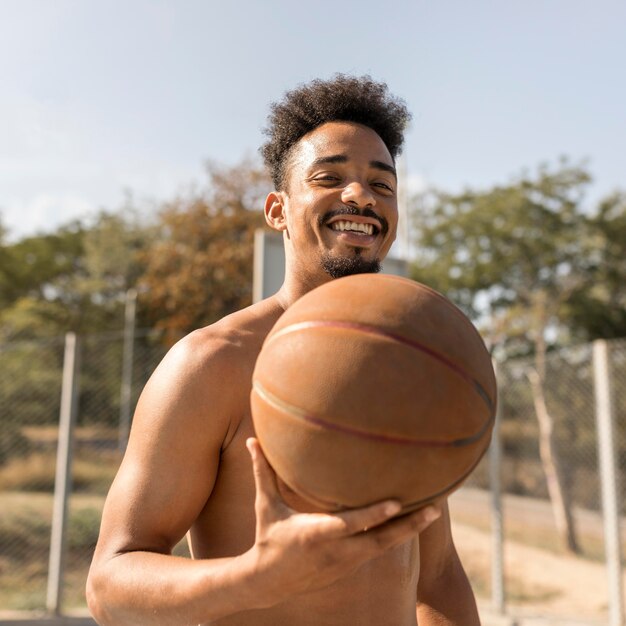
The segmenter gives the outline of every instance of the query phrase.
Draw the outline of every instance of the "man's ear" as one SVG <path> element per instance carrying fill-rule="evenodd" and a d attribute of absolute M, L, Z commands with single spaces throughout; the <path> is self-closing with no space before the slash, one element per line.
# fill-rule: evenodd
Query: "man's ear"
<path fill-rule="evenodd" d="M 285 196 L 283 192 L 273 191 L 266 198 L 264 209 L 265 220 L 268 225 L 275 230 L 280 231 L 286 231 L 287 227 L 287 222 L 284 208 L 285 202 Z"/>

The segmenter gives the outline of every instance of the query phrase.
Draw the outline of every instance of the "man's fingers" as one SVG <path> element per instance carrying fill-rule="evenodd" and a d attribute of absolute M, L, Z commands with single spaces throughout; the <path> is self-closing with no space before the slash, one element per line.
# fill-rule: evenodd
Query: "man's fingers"
<path fill-rule="evenodd" d="M 277 500 L 281 501 L 276 481 L 275 473 L 267 461 L 256 438 L 247 438 L 246 445 L 251 456 L 256 489 L 256 497 L 258 503 L 266 506 L 274 504 Z"/>
<path fill-rule="evenodd" d="M 366 531 L 376 531 L 380 527 L 381 531 L 389 527 L 391 531 L 382 534 L 384 539 L 388 537 L 393 541 L 396 534 L 408 537 L 411 534 L 422 533 L 430 524 L 441 516 L 441 510 L 439 506 L 431 505 L 412 513 L 393 519 L 401 510 L 401 505 L 398 501 L 389 500 L 362 508 L 349 510 L 329 515 L 325 524 L 326 529 L 330 536 L 338 537 L 361 534 Z"/>
<path fill-rule="evenodd" d="M 373 529 L 362 534 L 362 540 L 366 543 L 374 542 L 379 549 L 385 550 L 404 542 L 413 536 L 419 535 L 435 521 L 440 518 L 442 513 L 441 508 L 437 506 L 429 505 L 429 506 L 404 516 L 391 520 L 386 524 Z"/>
<path fill-rule="evenodd" d="M 430 505 L 413 513 L 408 515 L 409 520 L 407 520 L 409 525 L 416 529 L 418 533 L 422 532 L 435 521 L 441 517 L 442 511 L 439 506 Z"/>
<path fill-rule="evenodd" d="M 333 528 L 335 536 L 346 536 L 356 534 L 377 526 L 386 522 L 395 515 L 399 513 L 401 509 L 401 504 L 396 501 L 385 501 L 367 507 L 340 512 L 332 515 L 329 519 L 328 525 Z"/>

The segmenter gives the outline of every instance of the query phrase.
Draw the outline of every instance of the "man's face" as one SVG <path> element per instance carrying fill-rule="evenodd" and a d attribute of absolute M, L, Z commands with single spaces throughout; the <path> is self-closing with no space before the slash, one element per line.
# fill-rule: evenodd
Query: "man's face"
<path fill-rule="evenodd" d="M 319 127 L 301 139 L 290 158 L 287 169 L 287 188 L 284 193 L 286 229 L 299 265 L 305 269 L 322 268 L 324 272 L 334 278 L 344 275 L 377 271 L 395 238 L 398 214 L 397 207 L 397 182 L 392 158 L 382 139 L 370 128 L 350 122 L 329 122 Z"/>

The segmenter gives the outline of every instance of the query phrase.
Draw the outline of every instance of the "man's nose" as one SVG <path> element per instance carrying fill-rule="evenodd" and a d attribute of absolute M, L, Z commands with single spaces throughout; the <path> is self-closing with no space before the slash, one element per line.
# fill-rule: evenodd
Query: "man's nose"
<path fill-rule="evenodd" d="M 360 208 L 372 207 L 376 205 L 376 200 L 373 194 L 369 188 L 358 181 L 353 181 L 344 187 L 342 194 L 342 201 L 347 204 Z"/>

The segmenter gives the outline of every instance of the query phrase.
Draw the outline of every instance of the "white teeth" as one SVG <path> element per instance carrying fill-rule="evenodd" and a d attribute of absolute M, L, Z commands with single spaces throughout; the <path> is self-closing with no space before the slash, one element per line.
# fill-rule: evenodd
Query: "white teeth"
<path fill-rule="evenodd" d="M 341 220 L 341 221 L 334 222 L 331 226 L 332 229 L 338 231 L 343 231 L 348 230 L 350 231 L 361 232 L 367 235 L 372 235 L 374 231 L 374 228 L 372 224 L 355 223 L 355 222 Z"/>

